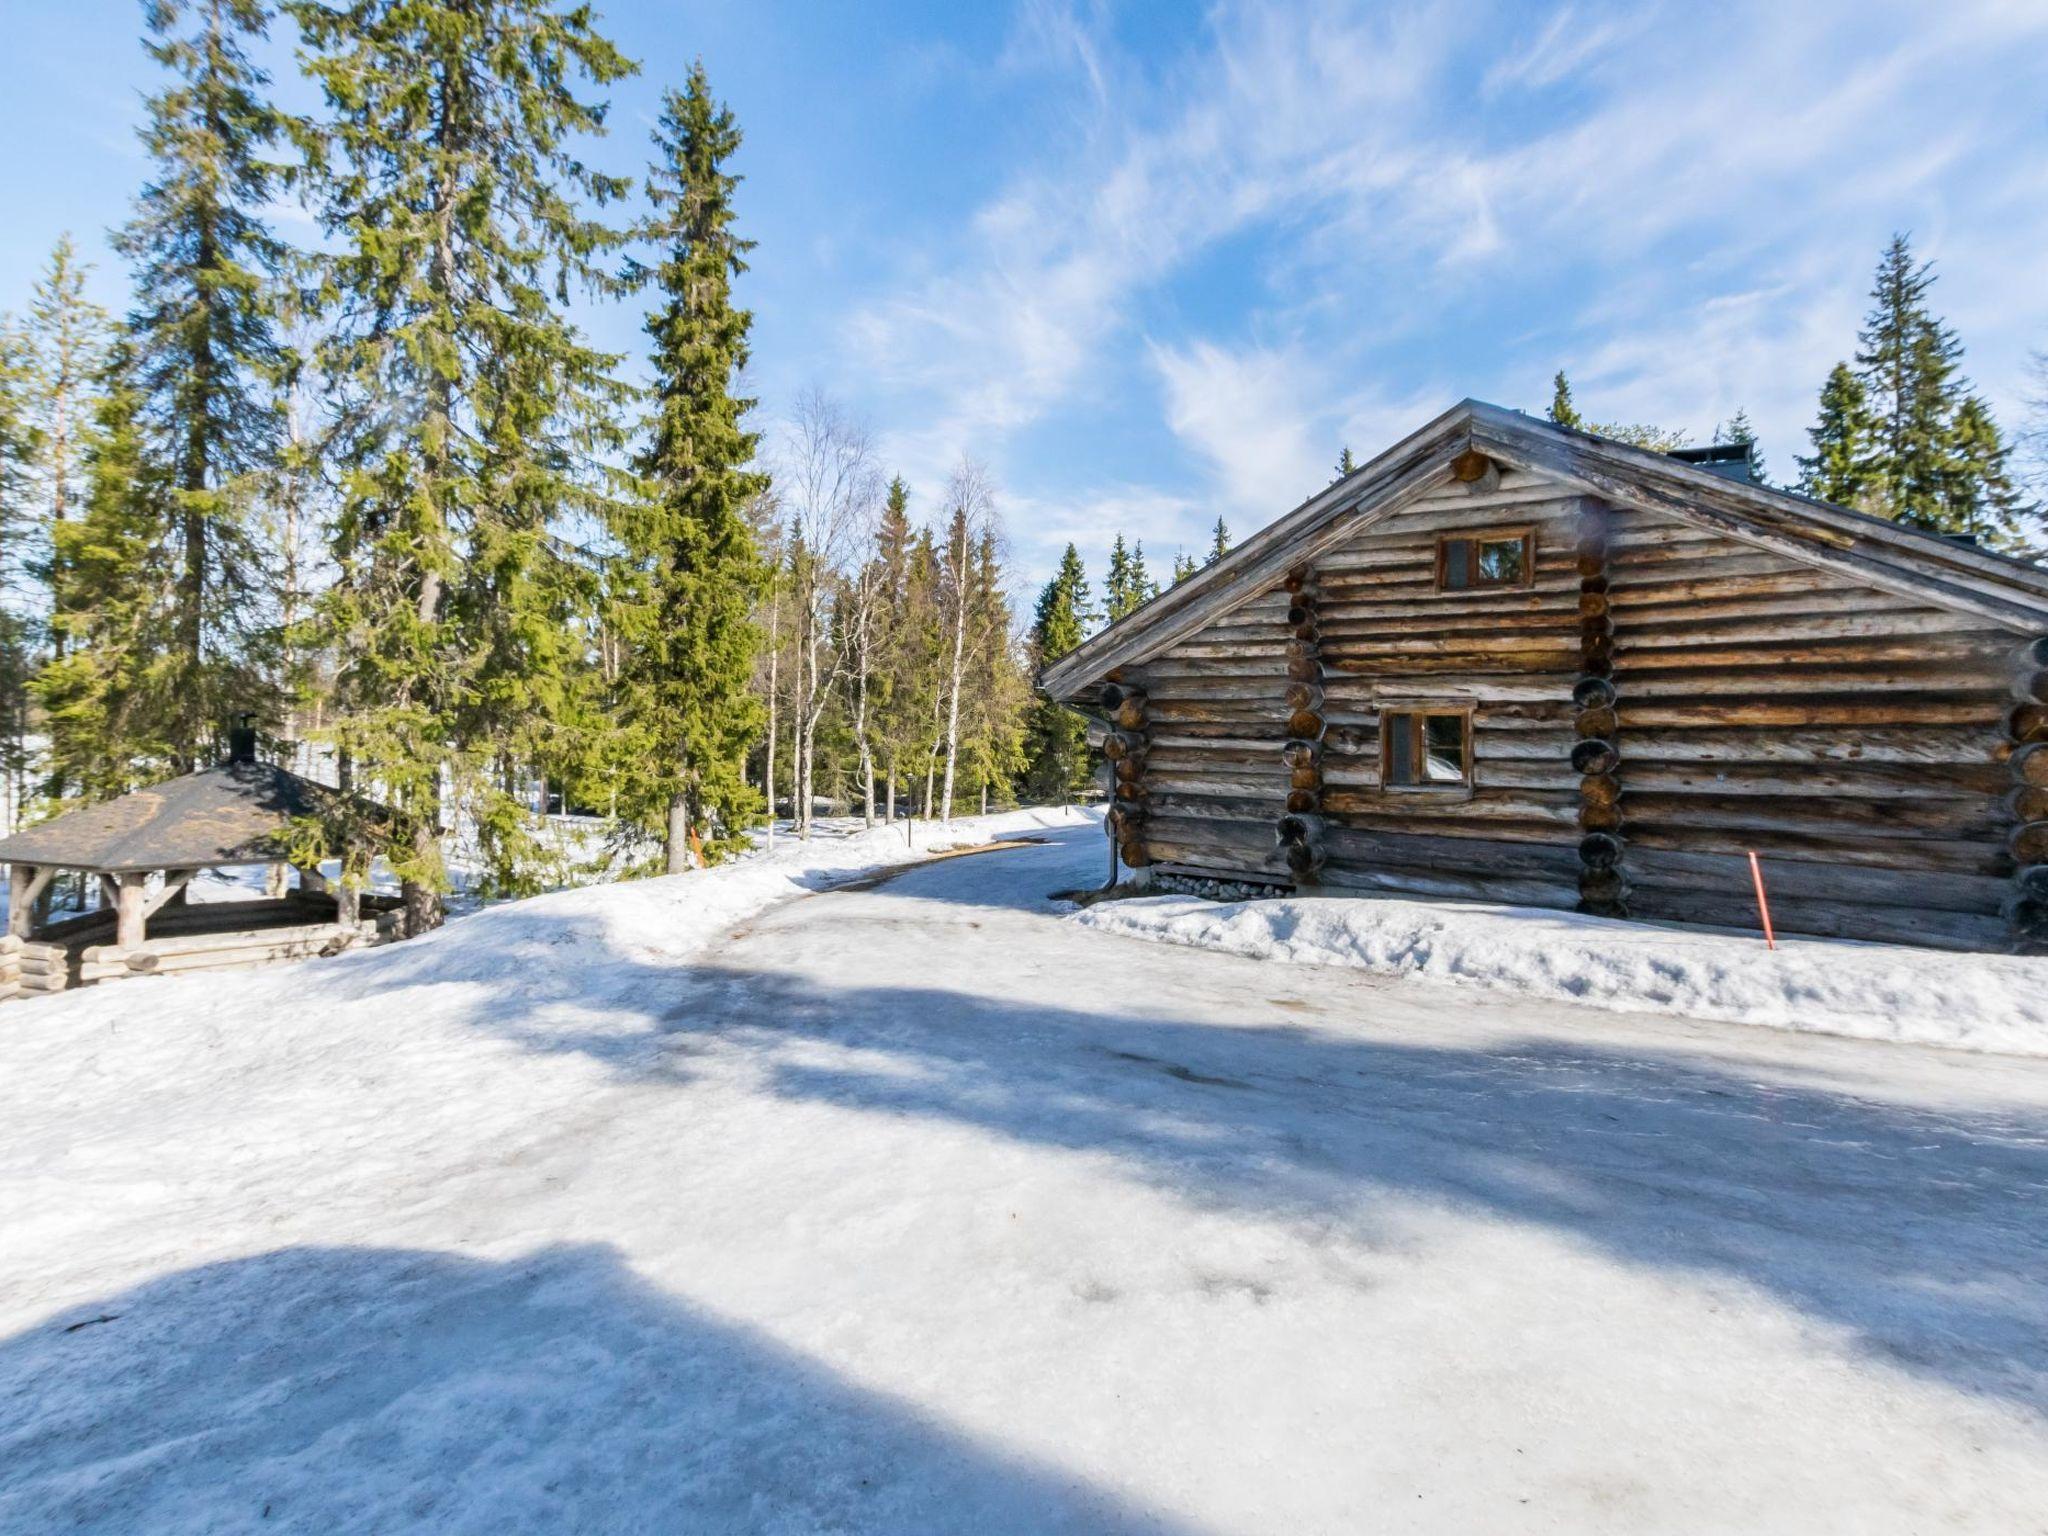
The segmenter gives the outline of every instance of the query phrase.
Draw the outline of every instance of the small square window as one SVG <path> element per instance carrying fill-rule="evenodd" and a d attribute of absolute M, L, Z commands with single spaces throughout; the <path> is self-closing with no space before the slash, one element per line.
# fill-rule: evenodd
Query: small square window
<path fill-rule="evenodd" d="M 1436 570 L 1438 591 L 1457 591 L 1501 587 L 1525 587 L 1531 583 L 1534 565 L 1534 530 L 1522 529 L 1495 534 L 1446 536 L 1438 541 Z"/>
<path fill-rule="evenodd" d="M 1472 783 L 1470 713 L 1426 710 L 1391 710 L 1382 712 L 1381 748 L 1383 785 L 1390 788 L 1468 788 Z"/>

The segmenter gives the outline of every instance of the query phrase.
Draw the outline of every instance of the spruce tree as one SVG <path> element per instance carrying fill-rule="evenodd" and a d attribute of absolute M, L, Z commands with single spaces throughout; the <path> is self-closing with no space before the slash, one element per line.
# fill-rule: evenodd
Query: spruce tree
<path fill-rule="evenodd" d="M 1205 564 L 1212 564 L 1228 553 L 1231 546 L 1231 535 L 1223 518 L 1219 516 L 1213 528 L 1211 546 Z"/>
<path fill-rule="evenodd" d="M 1941 524 L 1947 531 L 1970 534 L 1992 547 L 2019 553 L 2031 549 L 2035 508 L 2027 502 L 2015 480 L 2010 463 L 2011 453 L 1985 403 L 1975 395 L 1964 398 L 1951 423 L 1946 481 L 1941 512 Z"/>
<path fill-rule="evenodd" d="M 53 529 L 51 608 L 52 653 L 30 685 L 48 730 L 48 796 L 58 802 L 103 800 L 162 776 L 176 764 L 176 731 L 182 716 L 182 670 L 177 664 L 175 610 L 165 599 L 176 578 L 168 534 L 181 512 L 173 471 L 153 452 L 139 367 L 125 346 L 118 346 L 96 396 L 94 429 L 83 438 L 87 491 L 80 508 Z"/>
<path fill-rule="evenodd" d="M 9 316 L 0 316 L 0 836 L 12 831 L 26 796 L 29 681 L 35 663 L 28 552 L 35 524 L 31 486 L 36 443 L 31 414 L 32 360 L 28 343 Z"/>
<path fill-rule="evenodd" d="M 1334 480 L 1340 481 L 1355 472 L 1358 466 L 1348 444 L 1342 447 L 1339 458 L 1336 464 Z"/>
<path fill-rule="evenodd" d="M 1768 483 L 1768 475 L 1762 455 L 1757 446 L 1757 436 L 1745 408 L 1739 407 L 1733 416 L 1716 428 L 1714 438 L 1716 443 L 1748 446 L 1750 453 L 1750 461 L 1755 482 L 1761 484 Z"/>
<path fill-rule="evenodd" d="M 1872 437 L 1868 462 L 1870 489 L 1880 511 L 1897 520 L 1929 528 L 1945 528 L 1951 480 L 1948 463 L 1951 422 L 1957 406 L 1960 341 L 1932 313 L 1927 302 L 1934 279 L 1932 263 L 1915 263 L 1906 237 L 1895 234 L 1880 261 L 1871 294 L 1872 305 L 1860 334 L 1856 362 L 1872 416 Z"/>
<path fill-rule="evenodd" d="M 1199 567 L 1194 559 L 1183 552 L 1177 552 L 1174 558 L 1172 568 L 1172 584 L 1177 585 L 1197 571 Z"/>
<path fill-rule="evenodd" d="M 1836 363 L 1820 392 L 1818 420 L 1808 433 L 1813 453 L 1797 457 L 1801 469 L 1799 488 L 1807 496 L 1846 507 L 1863 508 L 1871 486 L 1870 466 L 1874 428 L 1863 383 L 1847 363 Z"/>
<path fill-rule="evenodd" d="M 588 345 L 562 312 L 571 290 L 618 291 L 599 263 L 622 239 L 598 214 L 630 185 L 585 166 L 577 142 L 602 130 L 606 108 L 579 95 L 581 81 L 603 87 L 634 67 L 595 28 L 587 6 L 560 10 L 547 1 L 285 0 L 302 38 L 301 63 L 325 95 L 326 120 L 301 133 L 320 221 L 333 247 L 322 276 L 336 303 L 337 334 L 323 353 L 338 414 L 334 458 L 341 489 L 332 545 L 337 577 L 321 606 L 338 667 L 332 734 L 358 780 L 396 810 L 387 853 L 405 884 L 410 927 L 436 922 L 446 877 L 438 840 L 444 775 L 468 804 L 493 884 L 516 889 L 536 851 L 520 804 L 522 772 L 552 739 L 546 727 L 578 658 L 580 638 L 561 623 L 562 568 L 544 559 L 558 519 L 604 513 L 597 461 L 618 444 L 616 359 Z"/>
<path fill-rule="evenodd" d="M 692 67 L 684 90 L 669 90 L 654 138 L 661 157 L 650 169 L 647 191 L 655 211 L 642 232 L 660 252 L 654 266 L 633 269 L 637 281 L 654 286 L 662 301 L 646 322 L 655 410 L 636 468 L 642 487 L 614 513 L 613 533 L 620 550 L 610 581 L 607 622 L 626 648 L 616 695 L 616 721 L 634 745 L 623 757 L 618 813 L 662 840 L 670 874 L 691 866 L 693 844 L 713 859 L 733 847 L 761 803 L 744 773 L 746 750 L 759 731 L 763 711 L 750 686 L 762 637 L 752 617 L 768 581 L 747 511 L 768 480 L 751 468 L 758 440 L 742 423 L 753 402 L 733 395 L 732 382 L 747 362 L 750 314 L 732 304 L 731 287 L 752 244 L 733 233 L 735 176 L 725 167 L 741 141 L 732 113 L 714 100 L 701 62 Z"/>
<path fill-rule="evenodd" d="M 1547 414 L 1550 421 L 1564 428 L 1575 430 L 1586 430 L 1585 423 L 1575 406 L 1567 374 L 1560 368 L 1553 378 L 1553 396 Z"/>
<path fill-rule="evenodd" d="M 1120 533 L 1114 540 L 1105 581 L 1105 622 L 1114 624 L 1145 601 L 1142 586 L 1142 555 L 1134 558 Z"/>
<path fill-rule="evenodd" d="M 42 499 L 37 541 L 43 556 L 36 573 L 52 591 L 52 612 L 56 606 L 55 530 L 72 516 L 77 504 L 83 441 L 93 408 L 92 390 L 105 364 L 108 327 L 106 312 L 85 296 L 90 266 L 80 262 L 68 233 L 56 242 L 48 266 L 32 292 L 26 330 L 29 402 Z M 66 642 L 61 631 L 52 631 L 52 645 L 60 651 Z"/>
<path fill-rule="evenodd" d="M 247 44 L 264 39 L 271 16 L 262 0 L 148 0 L 148 53 L 173 82 L 147 100 L 142 139 L 154 170 L 115 246 L 133 263 L 140 303 L 127 320 L 140 425 L 152 457 L 170 468 L 178 514 L 169 532 L 176 575 L 168 599 L 176 611 L 171 668 L 178 708 L 170 735 L 173 761 L 186 771 L 208 758 L 225 721 L 246 710 L 274 719 L 277 703 L 262 653 L 261 554 L 253 532 L 251 505 L 260 480 L 277 462 L 282 430 L 277 388 L 287 363 L 276 332 L 276 281 L 287 255 L 259 214 L 278 186 L 279 169 L 265 157 L 281 135 L 281 120 L 262 95 L 268 79 L 247 57 Z"/>
<path fill-rule="evenodd" d="M 1040 694 L 1033 705 L 1026 725 L 1024 743 L 1026 792 L 1034 800 L 1064 802 L 1086 789 L 1089 772 L 1085 724 L 1077 713 Z M 1035 608 L 1029 644 L 1031 666 L 1036 674 L 1077 648 L 1084 638 L 1088 612 L 1088 582 L 1078 550 L 1070 542 L 1052 579 L 1042 588 Z"/>
<path fill-rule="evenodd" d="M 1130 581 L 1134 607 L 1142 605 L 1158 595 L 1160 590 L 1158 583 L 1150 575 L 1141 541 L 1133 543 L 1130 565 Z"/>

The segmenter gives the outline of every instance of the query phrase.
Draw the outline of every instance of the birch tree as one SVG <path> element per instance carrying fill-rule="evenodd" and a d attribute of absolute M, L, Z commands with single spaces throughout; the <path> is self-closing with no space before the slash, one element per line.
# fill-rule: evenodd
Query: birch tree
<path fill-rule="evenodd" d="M 809 838 L 813 826 L 817 732 L 851 660 L 836 635 L 834 604 L 839 582 L 880 497 L 881 483 L 867 432 L 828 397 L 813 390 L 799 398 L 793 415 L 782 474 L 786 558 L 783 569 L 793 649 L 792 705 L 794 818 L 800 837 Z"/>

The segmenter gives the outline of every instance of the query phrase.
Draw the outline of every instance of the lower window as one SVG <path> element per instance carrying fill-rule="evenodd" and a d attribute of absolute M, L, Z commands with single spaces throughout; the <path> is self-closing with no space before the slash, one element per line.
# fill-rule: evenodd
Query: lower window
<path fill-rule="evenodd" d="M 1472 785 L 1471 713 L 1415 709 L 1382 711 L 1381 722 L 1381 752 L 1382 784 L 1387 787 L 1418 788 L 1458 788 Z"/>

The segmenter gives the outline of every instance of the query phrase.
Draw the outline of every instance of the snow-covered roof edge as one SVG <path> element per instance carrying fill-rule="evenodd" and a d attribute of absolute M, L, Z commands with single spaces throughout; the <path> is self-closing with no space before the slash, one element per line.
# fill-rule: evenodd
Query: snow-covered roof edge
<path fill-rule="evenodd" d="M 1769 487 L 1732 480 L 1659 454 L 1468 398 L 1294 509 L 1224 557 L 1156 597 L 1043 671 L 1040 684 L 1052 697 L 1070 701 L 1114 670 L 1147 660 L 1275 585 L 1292 568 L 1312 561 L 1423 492 L 1450 481 L 1452 461 L 1472 448 L 1501 463 L 1542 473 L 1613 504 L 1668 515 L 1903 596 L 1983 617 L 2025 634 L 2048 632 L 2048 573 L 2023 561 L 1977 549 L 1929 532 Z"/>

